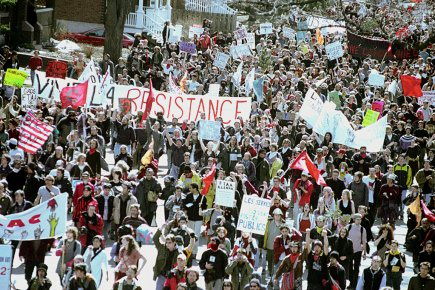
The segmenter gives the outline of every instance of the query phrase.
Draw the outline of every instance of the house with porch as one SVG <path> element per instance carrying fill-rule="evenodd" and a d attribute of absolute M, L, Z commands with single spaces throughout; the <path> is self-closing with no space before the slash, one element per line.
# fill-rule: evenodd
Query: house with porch
<path fill-rule="evenodd" d="M 132 11 L 128 14 L 124 29 L 126 33 L 140 33 L 145 32 L 159 42 L 162 42 L 162 32 L 165 22 L 169 21 L 174 25 L 183 25 L 183 35 L 187 35 L 190 26 L 195 25 L 201 25 L 204 18 L 212 20 L 213 24 L 212 30 L 219 30 L 225 32 L 229 32 L 235 30 L 236 20 L 236 11 L 232 9 L 226 4 L 227 0 L 136 0 L 136 5 L 132 6 Z M 70 32 L 83 32 L 90 29 L 104 27 L 104 22 L 105 0 L 77 0 L 73 1 L 69 0 L 54 0 L 54 23 Z"/>

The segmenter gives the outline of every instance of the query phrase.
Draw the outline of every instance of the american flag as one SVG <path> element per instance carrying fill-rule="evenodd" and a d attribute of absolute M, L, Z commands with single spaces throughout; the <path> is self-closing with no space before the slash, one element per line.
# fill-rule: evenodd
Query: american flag
<path fill-rule="evenodd" d="M 19 131 L 20 133 L 18 143 L 18 148 L 22 149 L 26 152 L 32 154 L 36 154 L 37 150 L 41 148 L 47 140 L 54 129 L 54 126 L 49 125 L 37 119 L 32 112 L 28 111 L 24 118 L 22 120 L 20 124 Z"/>

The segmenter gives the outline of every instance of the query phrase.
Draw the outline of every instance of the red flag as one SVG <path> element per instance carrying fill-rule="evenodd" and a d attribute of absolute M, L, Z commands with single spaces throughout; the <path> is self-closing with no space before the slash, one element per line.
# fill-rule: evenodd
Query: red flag
<path fill-rule="evenodd" d="M 435 213 L 432 212 L 426 205 L 422 199 L 421 201 L 421 206 L 424 217 L 428 219 L 431 223 L 435 222 Z"/>
<path fill-rule="evenodd" d="M 401 79 L 402 87 L 404 96 L 420 97 L 423 95 L 421 87 L 421 79 L 415 77 L 410 75 L 402 75 L 400 79 Z"/>
<path fill-rule="evenodd" d="M 142 127 L 142 125 L 143 121 L 147 119 L 151 111 L 152 105 L 154 103 L 155 99 L 154 95 L 152 81 L 150 77 L 150 85 L 148 98 L 147 98 L 145 110 L 142 116 L 140 127 Z"/>
<path fill-rule="evenodd" d="M 88 81 L 86 81 L 75 86 L 67 87 L 63 88 L 60 94 L 61 104 L 62 102 L 62 108 L 66 108 L 70 105 L 73 109 L 77 109 L 77 108 L 85 105 L 86 104 L 88 85 Z"/>
<path fill-rule="evenodd" d="M 213 181 L 214 181 L 216 170 L 216 164 L 214 164 L 209 172 L 209 173 L 204 176 L 203 179 L 204 186 L 201 191 L 201 195 L 207 195 L 210 187 Z"/>
<path fill-rule="evenodd" d="M 315 180 L 317 184 L 321 185 L 326 186 L 326 183 L 321 175 L 319 170 L 316 166 L 312 161 L 306 151 L 302 151 L 304 152 L 300 153 L 293 163 L 290 166 L 290 168 L 304 171 L 308 171 L 310 174 Z"/>

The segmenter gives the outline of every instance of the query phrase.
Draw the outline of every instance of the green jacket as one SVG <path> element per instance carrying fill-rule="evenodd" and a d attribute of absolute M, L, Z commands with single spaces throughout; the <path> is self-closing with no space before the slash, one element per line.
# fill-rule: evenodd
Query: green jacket
<path fill-rule="evenodd" d="M 415 178 L 420 188 L 422 189 L 427 180 L 426 177 L 424 170 L 425 169 L 421 169 L 416 173 Z M 432 179 L 428 181 L 428 184 L 431 189 L 434 189 L 435 187 L 435 171 L 431 169 L 430 168 Z"/>
<path fill-rule="evenodd" d="M 245 262 L 241 265 L 238 265 L 238 262 L 234 260 L 231 260 L 225 270 L 225 272 L 229 275 L 231 275 L 231 280 L 233 284 L 233 289 L 241 289 L 250 282 L 251 275 L 253 272 L 253 266 L 248 262 L 250 261 Z"/>
<path fill-rule="evenodd" d="M 155 264 L 153 268 L 154 275 L 153 278 L 154 282 L 157 278 L 157 276 L 159 276 L 163 270 L 166 264 L 170 252 L 167 248 L 165 244 L 160 243 L 160 237 L 162 236 L 162 232 L 159 228 L 153 237 L 153 241 L 156 248 L 158 252 L 157 255 Z M 173 265 L 177 262 L 177 258 L 178 254 L 174 254 L 172 258 L 171 265 Z"/>

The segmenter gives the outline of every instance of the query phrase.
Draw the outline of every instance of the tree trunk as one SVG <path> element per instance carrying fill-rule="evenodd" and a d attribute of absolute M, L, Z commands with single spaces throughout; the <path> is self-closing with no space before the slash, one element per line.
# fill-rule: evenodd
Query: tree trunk
<path fill-rule="evenodd" d="M 127 16 L 132 6 L 132 0 L 107 0 L 105 18 L 105 38 L 104 53 L 108 53 L 112 61 L 117 62 L 117 61 L 121 55 L 123 34 L 124 27 Z"/>

